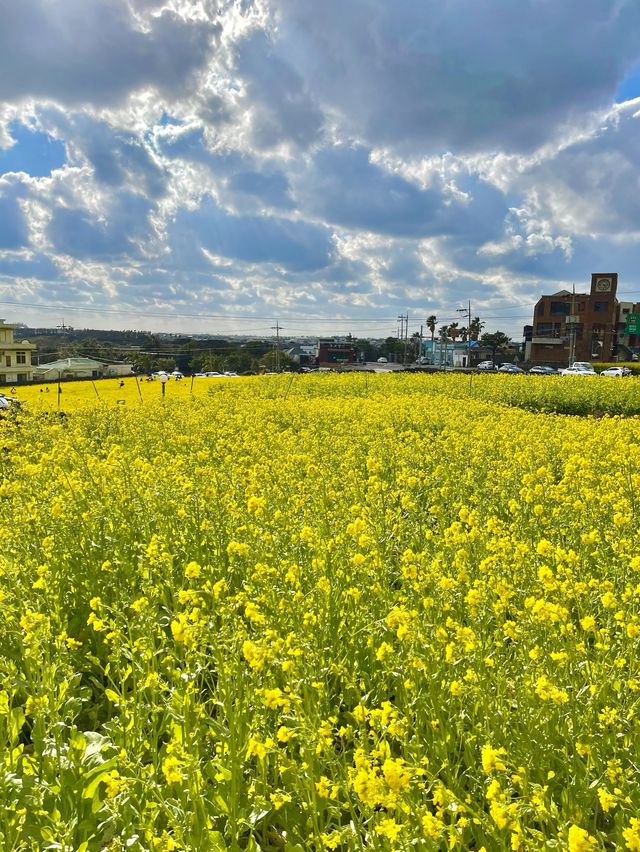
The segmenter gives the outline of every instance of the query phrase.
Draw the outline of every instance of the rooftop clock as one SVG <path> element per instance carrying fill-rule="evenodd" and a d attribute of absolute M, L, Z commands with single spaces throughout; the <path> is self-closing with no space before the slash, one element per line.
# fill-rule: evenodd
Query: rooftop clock
<path fill-rule="evenodd" d="M 618 277 L 617 273 L 611 272 L 597 272 L 591 274 L 591 295 L 608 295 L 615 296 L 617 289 Z"/>

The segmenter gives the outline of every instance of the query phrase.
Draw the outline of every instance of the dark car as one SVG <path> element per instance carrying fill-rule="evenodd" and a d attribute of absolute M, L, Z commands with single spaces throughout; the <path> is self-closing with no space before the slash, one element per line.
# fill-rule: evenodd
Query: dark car
<path fill-rule="evenodd" d="M 554 368 L 549 366 L 534 366 L 529 370 L 530 374 L 539 375 L 558 375 L 558 371 Z"/>

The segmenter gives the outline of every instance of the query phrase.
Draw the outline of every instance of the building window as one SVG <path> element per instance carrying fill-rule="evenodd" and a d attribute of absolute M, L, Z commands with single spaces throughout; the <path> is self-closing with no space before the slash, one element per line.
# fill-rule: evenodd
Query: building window
<path fill-rule="evenodd" d="M 609 302 L 597 301 L 594 304 L 594 312 L 606 312 L 609 307 Z"/>
<path fill-rule="evenodd" d="M 539 336 L 550 336 L 552 332 L 553 324 L 545 322 L 543 323 L 538 323 L 536 327 L 536 334 Z"/>
<path fill-rule="evenodd" d="M 630 313 L 630 309 L 628 308 L 623 308 L 622 311 L 623 314 L 626 314 Z"/>
<path fill-rule="evenodd" d="M 18 373 L 17 375 L 17 379 L 18 383 L 22 383 L 27 381 L 27 377 L 28 378 L 26 373 Z"/>
<path fill-rule="evenodd" d="M 16 363 L 19 364 L 26 364 L 27 362 L 26 356 L 26 352 L 17 352 L 16 355 Z"/>
<path fill-rule="evenodd" d="M 570 307 L 569 302 L 565 302 L 551 301 L 550 308 L 551 314 L 569 315 Z"/>
<path fill-rule="evenodd" d="M 5 356 L 5 366 L 11 366 L 11 357 L 12 356 L 9 355 Z"/>

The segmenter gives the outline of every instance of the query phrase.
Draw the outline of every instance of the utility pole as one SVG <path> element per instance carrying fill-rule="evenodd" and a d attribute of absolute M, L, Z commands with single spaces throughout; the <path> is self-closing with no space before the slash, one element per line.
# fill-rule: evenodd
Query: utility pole
<path fill-rule="evenodd" d="M 471 304 L 469 299 L 467 308 L 461 308 L 457 309 L 457 312 L 464 313 L 468 313 L 467 340 L 467 362 L 466 366 L 470 368 L 471 362 L 471 351 L 470 353 L 471 345 L 470 329 L 471 323 Z"/>
<path fill-rule="evenodd" d="M 572 286 L 571 315 L 568 319 L 569 321 L 569 357 L 568 366 L 570 367 L 575 360 L 575 323 L 576 319 L 575 314 L 575 282 Z"/>
<path fill-rule="evenodd" d="M 276 331 L 276 347 L 275 352 L 276 372 L 280 373 L 280 360 L 279 356 L 280 352 L 279 345 L 279 331 L 282 329 L 279 325 L 278 321 L 276 321 L 276 325 L 270 328 Z"/>
<path fill-rule="evenodd" d="M 407 361 L 408 337 L 408 326 L 409 316 L 408 311 L 404 319 L 405 323 L 404 349 L 403 365 L 406 365 Z"/>
<path fill-rule="evenodd" d="M 404 341 L 404 347 L 403 364 L 406 364 L 407 345 L 408 323 L 408 312 L 406 316 L 404 315 L 399 315 L 397 319 L 399 324 L 399 341 L 402 342 Z"/>

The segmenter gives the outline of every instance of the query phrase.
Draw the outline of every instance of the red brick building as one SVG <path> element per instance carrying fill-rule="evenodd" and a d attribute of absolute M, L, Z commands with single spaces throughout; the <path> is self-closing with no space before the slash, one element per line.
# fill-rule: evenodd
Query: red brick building
<path fill-rule="evenodd" d="M 338 367 L 343 365 L 354 364 L 357 360 L 357 354 L 355 349 L 351 344 L 345 343 L 339 343 L 334 340 L 321 339 L 318 343 L 318 354 L 317 359 L 319 367 Z"/>
<path fill-rule="evenodd" d="M 618 277 L 617 273 L 592 273 L 590 293 L 572 293 L 566 290 L 550 295 L 543 295 L 535 305 L 532 337 L 529 351 L 524 354 L 531 362 L 565 365 L 573 361 L 614 361 L 619 345 L 627 349 L 629 344 L 624 335 L 625 317 L 616 296 Z M 625 313 L 631 309 L 623 303 Z"/>

